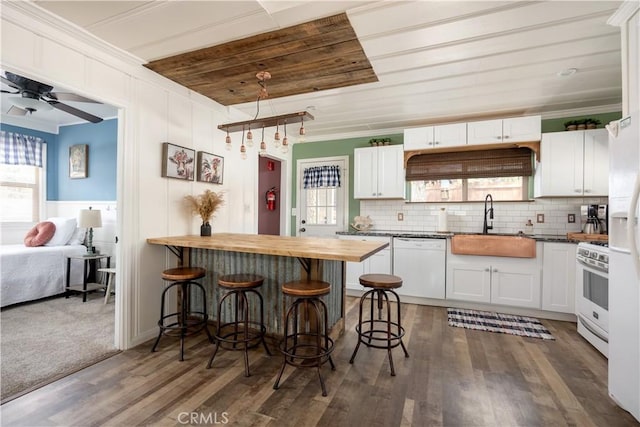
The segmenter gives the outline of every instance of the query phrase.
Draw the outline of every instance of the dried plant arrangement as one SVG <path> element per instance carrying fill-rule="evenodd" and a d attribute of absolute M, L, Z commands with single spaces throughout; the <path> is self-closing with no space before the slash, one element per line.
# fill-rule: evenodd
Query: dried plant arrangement
<path fill-rule="evenodd" d="M 207 224 L 216 211 L 225 203 L 222 194 L 214 192 L 210 190 L 205 190 L 205 192 L 197 196 L 189 195 L 185 196 L 184 199 L 192 214 L 200 216 L 204 224 Z"/>

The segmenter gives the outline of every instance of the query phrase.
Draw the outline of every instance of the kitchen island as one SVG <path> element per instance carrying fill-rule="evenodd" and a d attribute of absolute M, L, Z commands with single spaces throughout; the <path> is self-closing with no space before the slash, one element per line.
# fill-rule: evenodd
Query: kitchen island
<path fill-rule="evenodd" d="M 265 302 L 265 324 L 269 335 L 282 336 L 284 329 L 282 322 L 288 304 L 280 288 L 282 283 L 295 280 L 322 280 L 331 284 L 332 292 L 323 299 L 327 305 L 331 335 L 335 338 L 344 331 L 344 261 L 360 262 L 386 247 L 388 243 L 341 240 L 329 238 L 299 237 L 221 233 L 215 233 L 211 236 L 188 235 L 152 238 L 147 239 L 147 244 L 164 245 L 179 258 L 179 265 L 204 267 L 207 271 L 207 275 L 201 282 L 206 290 L 210 316 L 215 313 L 219 298 L 217 280 L 219 275 L 238 273 L 252 273 L 261 275 L 266 279 L 260 290 Z M 199 303 L 194 293 L 191 300 Z"/>

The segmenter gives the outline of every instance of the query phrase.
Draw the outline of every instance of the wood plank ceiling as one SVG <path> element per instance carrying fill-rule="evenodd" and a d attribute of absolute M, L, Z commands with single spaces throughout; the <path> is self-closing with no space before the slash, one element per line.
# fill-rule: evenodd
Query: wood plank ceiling
<path fill-rule="evenodd" d="M 340 14 L 226 43 L 189 52 L 150 62 L 146 67 L 178 83 L 227 106 L 256 100 L 261 88 L 255 74 L 261 70 L 269 71 L 272 77 L 266 82 L 270 99 L 379 81 L 345 13 Z"/>

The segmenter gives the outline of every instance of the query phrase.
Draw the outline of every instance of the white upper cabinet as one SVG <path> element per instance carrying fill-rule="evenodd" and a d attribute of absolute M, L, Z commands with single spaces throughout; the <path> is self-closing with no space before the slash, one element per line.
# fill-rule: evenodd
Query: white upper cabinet
<path fill-rule="evenodd" d="M 457 123 L 453 124 L 439 125 L 425 127 L 404 129 L 404 148 L 406 151 L 415 150 L 420 150 L 453 146 L 466 145 L 467 133 L 466 123 Z"/>
<path fill-rule="evenodd" d="M 354 149 L 354 199 L 404 199 L 405 195 L 404 160 L 404 154 L 403 145 L 391 145 L 382 147 L 360 148 Z"/>
<path fill-rule="evenodd" d="M 535 177 L 535 197 L 556 196 L 608 196 L 608 175 L 609 171 L 608 152 L 608 137 L 606 129 L 597 129 L 595 130 L 575 131 L 547 133 L 543 135 L 541 146 L 541 161 L 536 170 Z"/>
<path fill-rule="evenodd" d="M 467 144 L 484 144 L 541 141 L 541 116 L 526 116 L 513 118 L 471 122 L 467 123 Z"/>

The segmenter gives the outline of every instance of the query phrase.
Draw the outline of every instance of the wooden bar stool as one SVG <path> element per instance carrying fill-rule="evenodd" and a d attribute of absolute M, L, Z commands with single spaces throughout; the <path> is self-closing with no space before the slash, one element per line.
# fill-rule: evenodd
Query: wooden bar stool
<path fill-rule="evenodd" d="M 248 354 L 248 349 L 256 346 L 262 343 L 267 354 L 271 355 L 265 341 L 266 328 L 264 324 L 264 312 L 262 295 L 255 289 L 263 286 L 264 277 L 253 274 L 231 274 L 218 277 L 218 284 L 220 288 L 228 290 L 219 301 L 217 315 L 217 327 L 215 335 L 215 348 L 206 368 L 210 369 L 220 346 L 229 350 L 244 350 L 245 376 L 250 376 Z M 248 295 L 256 295 L 259 302 L 259 322 L 251 320 L 249 300 Z M 229 297 L 232 301 L 233 311 L 233 320 L 229 322 L 223 322 L 223 309 L 224 303 Z M 224 347 L 223 343 L 232 345 Z M 254 326 L 252 331 L 249 326 Z"/>
<path fill-rule="evenodd" d="M 166 280 L 174 281 L 163 291 L 161 299 L 161 316 L 158 322 L 159 330 L 159 334 L 151 351 L 154 353 L 162 335 L 175 336 L 180 336 L 180 361 L 184 361 L 184 337 L 192 335 L 204 329 L 210 341 L 212 341 L 212 337 L 207 327 L 207 323 L 208 317 L 206 307 L 206 293 L 204 287 L 195 280 L 205 277 L 207 271 L 203 268 L 197 267 L 179 267 L 162 271 L 162 278 Z M 178 287 L 181 293 L 180 304 L 180 311 L 165 314 L 165 298 L 168 291 L 174 287 Z M 195 310 L 190 307 L 190 291 L 192 286 L 201 291 L 202 299 L 202 306 L 200 310 Z M 175 317 L 174 321 L 170 320 Z"/>
<path fill-rule="evenodd" d="M 322 281 L 309 280 L 288 282 L 282 285 L 283 294 L 296 297 L 285 316 L 284 325 L 284 338 L 280 345 L 280 350 L 284 356 L 282 366 L 273 388 L 278 390 L 281 377 L 287 364 L 298 367 L 316 367 L 322 390 L 322 395 L 327 396 L 326 388 L 319 368 L 328 361 L 334 371 L 335 366 L 330 355 L 334 347 L 334 342 L 328 335 L 328 317 L 326 304 L 319 298 L 330 293 L 330 284 Z"/>
<path fill-rule="evenodd" d="M 405 357 L 410 357 L 402 340 L 405 333 L 404 329 L 401 325 L 401 309 L 399 295 L 393 290 L 402 287 L 402 279 L 397 276 L 386 274 L 366 274 L 359 277 L 360 284 L 367 288 L 372 288 L 360 298 L 358 323 L 355 328 L 358 335 L 358 342 L 349 362 L 353 363 L 360 345 L 362 343 L 369 347 L 387 349 L 390 367 L 391 375 L 395 376 L 392 354 L 392 349 L 400 345 L 404 351 Z M 388 294 L 394 295 L 397 308 L 397 320 L 393 321 L 391 315 L 391 306 Z M 370 298 L 370 315 L 368 320 L 363 320 L 363 307 L 368 296 Z M 386 317 L 382 317 L 383 307 L 383 302 L 386 303 Z M 374 308 L 377 304 L 378 319 L 374 319 Z"/>

